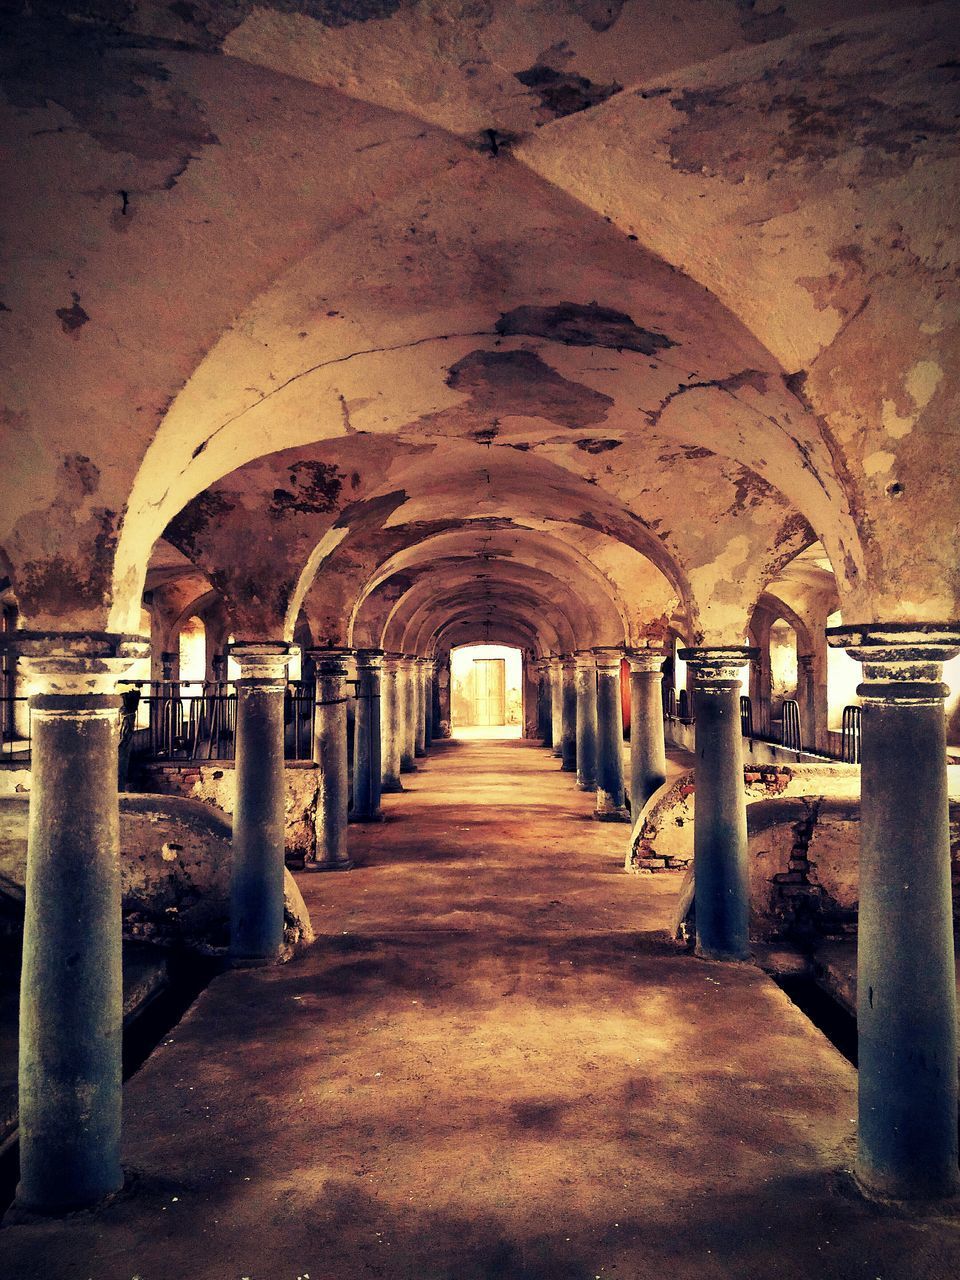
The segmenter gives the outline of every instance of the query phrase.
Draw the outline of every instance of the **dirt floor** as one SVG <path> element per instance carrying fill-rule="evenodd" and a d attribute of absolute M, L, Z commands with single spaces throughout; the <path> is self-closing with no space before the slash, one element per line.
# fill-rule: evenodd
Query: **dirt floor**
<path fill-rule="evenodd" d="M 0 1277 L 21 1280 L 491 1280 L 811 1280 L 945 1280 L 960 1273 L 960 1220 L 910 1220 L 862 1202 L 842 1175 L 853 1154 L 855 1072 L 770 980 L 752 966 L 714 966 L 677 953 L 664 933 L 678 877 L 625 875 L 621 867 L 629 827 L 592 822 L 591 803 L 547 751 L 527 743 L 480 741 L 439 744 L 399 795 L 385 797 L 386 822 L 351 828 L 352 873 L 299 877 L 321 940 L 309 954 L 283 969 L 228 974 L 216 980 L 126 1088 L 126 1158 L 133 1173 L 131 1190 L 108 1209 L 60 1223 L 7 1227 L 0 1234 Z"/>

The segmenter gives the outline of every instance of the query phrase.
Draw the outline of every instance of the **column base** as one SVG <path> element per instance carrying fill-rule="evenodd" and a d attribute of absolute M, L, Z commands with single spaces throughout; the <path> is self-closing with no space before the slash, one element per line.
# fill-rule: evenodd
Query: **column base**
<path fill-rule="evenodd" d="M 315 872 L 327 872 L 346 871 L 352 869 L 354 866 L 353 860 L 348 858 L 342 861 L 330 862 L 321 862 L 305 863 L 304 871 Z"/>
<path fill-rule="evenodd" d="M 401 764 L 400 770 L 401 774 L 406 774 L 418 771 L 418 765 L 411 763 L 407 764 Z"/>
<path fill-rule="evenodd" d="M 572 763 L 561 763 L 561 771 L 575 773 L 576 771 L 576 765 Z"/>
<path fill-rule="evenodd" d="M 750 951 L 737 952 L 724 951 L 703 947 L 698 942 L 693 953 L 697 958 L 713 962 L 730 963 L 751 961 L 752 957 Z"/>
<path fill-rule="evenodd" d="M 595 791 L 596 787 L 595 781 L 578 781 L 577 785 L 580 790 L 587 792 L 591 792 Z"/>
<path fill-rule="evenodd" d="M 227 960 L 229 968 L 241 970 L 266 968 L 278 965 L 281 961 L 279 950 L 275 956 L 259 957 L 229 956 Z"/>
<path fill-rule="evenodd" d="M 348 822 L 357 824 L 368 823 L 376 823 L 385 821 L 384 816 L 379 810 L 377 813 L 368 815 L 359 814 L 355 815 L 351 814 L 348 818 Z"/>
<path fill-rule="evenodd" d="M 0 1220 L 1 1226 L 25 1226 L 46 1224 L 53 1220 L 84 1214 L 91 1214 L 102 1210 L 113 1204 L 120 1198 L 126 1199 L 131 1192 L 136 1179 L 135 1173 L 130 1179 L 125 1177 L 120 1186 L 107 1192 L 97 1200 L 89 1203 L 67 1203 L 42 1207 L 21 1203 L 15 1198 Z"/>
<path fill-rule="evenodd" d="M 405 790 L 402 784 L 399 780 L 382 781 L 381 788 L 381 794 L 395 794 L 403 792 Z"/>
<path fill-rule="evenodd" d="M 592 815 L 595 820 L 603 822 L 611 822 L 630 823 L 630 816 L 628 810 L 624 807 L 622 808 L 603 810 L 596 810 Z"/>
<path fill-rule="evenodd" d="M 415 758 L 424 758 L 427 753 L 425 748 L 418 748 L 415 752 Z"/>

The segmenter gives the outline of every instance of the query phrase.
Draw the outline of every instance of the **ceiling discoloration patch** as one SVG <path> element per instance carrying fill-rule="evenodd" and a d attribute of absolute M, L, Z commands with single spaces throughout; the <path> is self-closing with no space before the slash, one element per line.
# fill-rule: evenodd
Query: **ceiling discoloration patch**
<path fill-rule="evenodd" d="M 126 153 L 146 161 L 162 162 L 169 170 L 155 185 L 170 188 L 201 148 L 219 142 L 208 127 L 202 106 L 181 91 L 168 89 L 169 71 L 155 53 L 177 45 L 173 42 L 136 36 L 123 30 L 115 20 L 126 15 L 128 5 L 116 6 L 122 13 L 68 14 L 59 6 L 24 6 L 24 12 L 0 15 L 0 79 L 7 102 L 24 109 L 42 109 L 54 103 L 66 110 L 79 127 L 108 152 Z"/>
<path fill-rule="evenodd" d="M 300 461 L 291 466 L 289 474 L 290 488 L 275 487 L 268 513 L 275 518 L 292 513 L 321 514 L 336 509 L 345 478 L 334 464 L 316 461 Z"/>
<path fill-rule="evenodd" d="M 582 384 L 566 379 L 532 351 L 490 352 L 477 349 L 450 367 L 446 381 L 449 388 L 469 394 L 471 409 L 499 416 L 512 414 L 530 417 L 541 417 L 562 426 L 585 427 L 604 420 L 614 402 L 612 398 Z"/>
<path fill-rule="evenodd" d="M 637 351 L 650 357 L 658 351 L 674 347 L 678 344 L 661 332 L 639 326 L 625 313 L 593 303 L 587 304 L 564 302 L 553 306 L 521 306 L 502 314 L 495 327 L 498 334 L 539 336 L 574 346 L 595 347 Z"/>
<path fill-rule="evenodd" d="M 915 163 L 918 143 L 941 154 L 957 155 L 960 144 L 953 119 L 944 114 L 939 119 L 933 102 L 889 100 L 890 75 L 882 57 L 869 67 L 858 64 L 854 70 L 835 68 L 829 55 L 855 37 L 838 34 L 740 84 L 686 88 L 670 99 L 673 109 L 687 118 L 686 123 L 670 130 L 667 138 L 673 167 L 681 172 L 720 178 L 729 183 L 739 183 L 793 166 L 806 170 L 827 164 L 850 152 L 861 155 L 861 172 L 874 178 L 903 172 Z M 801 87 L 812 79 L 817 85 L 815 93 Z"/>
<path fill-rule="evenodd" d="M 609 84 L 598 84 L 572 71 L 562 71 L 548 65 L 537 63 L 526 70 L 515 73 L 515 79 L 538 95 L 541 104 L 534 121 L 537 125 L 580 112 L 600 104 L 622 90 L 623 86 L 615 81 Z"/>
<path fill-rule="evenodd" d="M 79 295 L 75 290 L 72 294 L 73 301 L 71 306 L 56 309 L 55 315 L 60 319 L 64 333 L 71 334 L 90 321 L 90 317 L 80 304 Z"/>

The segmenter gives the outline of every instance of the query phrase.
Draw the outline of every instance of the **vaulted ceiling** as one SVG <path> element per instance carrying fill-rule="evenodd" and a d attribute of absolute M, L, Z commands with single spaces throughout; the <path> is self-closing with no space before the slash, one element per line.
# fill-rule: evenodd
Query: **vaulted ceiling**
<path fill-rule="evenodd" d="M 818 540 L 850 619 L 937 620 L 960 614 L 958 465 L 958 53 L 954 5 L 852 0 L 620 0 L 484 0 L 277 0 L 262 4 L 91 0 L 6 7 L 0 21 L 3 139 L 8 171 L 0 297 L 4 471 L 0 540 L 25 621 L 40 628 L 136 631 L 147 570 L 217 589 L 237 636 L 291 636 L 300 617 L 316 641 L 428 650 L 445 628 L 496 624 L 541 649 L 641 642 L 672 625 L 692 640 L 736 642 L 770 580 L 790 573 L 795 594 L 812 588 L 793 558 Z"/>

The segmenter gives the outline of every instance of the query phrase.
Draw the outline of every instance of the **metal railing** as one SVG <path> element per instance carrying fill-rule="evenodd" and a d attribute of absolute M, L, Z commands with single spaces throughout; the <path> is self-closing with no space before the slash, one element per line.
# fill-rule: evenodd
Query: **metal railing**
<path fill-rule="evenodd" d="M 841 727 L 841 760 L 846 763 L 859 764 L 861 760 L 861 710 L 859 706 L 850 705 L 843 709 Z"/>
<path fill-rule="evenodd" d="M 798 752 L 803 751 L 801 725 L 799 705 L 797 701 L 792 699 L 788 699 L 783 702 L 781 723 L 780 742 L 786 748 Z"/>
<path fill-rule="evenodd" d="M 0 740 L 0 760 L 29 763 L 31 747 L 31 716 L 28 698 L 5 695 L 3 701 L 3 731 Z"/>
<path fill-rule="evenodd" d="M 754 737 L 753 724 L 752 702 L 750 697 L 746 695 L 741 695 L 740 700 L 740 712 L 741 732 L 742 736 L 750 738 Z"/>
<path fill-rule="evenodd" d="M 154 682 L 142 686 L 150 692 L 141 696 L 131 754 L 141 763 L 184 760 L 197 761 L 230 761 L 235 759 L 237 709 L 237 694 L 232 682 Z M 287 685 L 284 704 L 284 753 L 287 760 L 307 760 L 312 757 L 315 692 L 313 683 L 298 682 Z"/>

